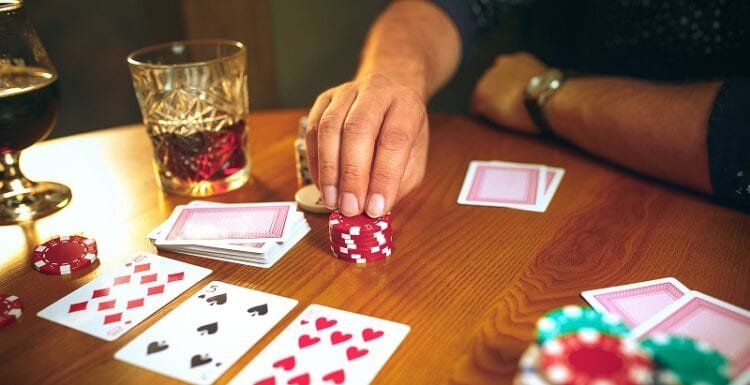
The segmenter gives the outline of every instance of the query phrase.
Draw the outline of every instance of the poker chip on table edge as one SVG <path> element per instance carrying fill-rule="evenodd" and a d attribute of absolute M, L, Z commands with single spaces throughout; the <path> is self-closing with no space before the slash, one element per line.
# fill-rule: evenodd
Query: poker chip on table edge
<path fill-rule="evenodd" d="M 10 295 L 0 294 L 0 328 L 11 324 L 21 317 L 23 310 L 23 303 L 20 298 L 14 295 Z"/>
<path fill-rule="evenodd" d="M 95 240 L 81 235 L 71 235 L 69 236 L 56 236 L 46 241 L 35 248 L 32 253 L 32 265 L 36 270 L 46 274 L 55 275 L 66 275 L 91 265 L 97 260 L 98 248 Z M 73 243 L 79 246 L 81 250 L 63 250 L 68 243 Z M 62 252 L 75 253 L 75 255 L 58 256 L 57 253 L 64 253 Z"/>
<path fill-rule="evenodd" d="M 675 335 L 656 335 L 647 337 L 639 342 L 640 347 L 652 355 L 654 361 L 660 369 L 658 374 L 660 383 L 676 383 L 684 385 L 701 384 L 710 384 L 715 385 L 728 384 L 731 379 L 731 365 L 727 358 L 720 352 L 703 343 L 687 337 Z"/>
<path fill-rule="evenodd" d="M 611 315 L 599 312 L 591 307 L 587 307 L 574 305 L 569 305 L 549 311 L 537 321 L 536 328 L 537 342 L 542 344 L 548 340 L 553 339 L 559 336 L 576 331 L 583 328 L 593 329 L 603 333 L 618 336 L 626 336 L 630 330 L 622 321 Z"/>
<path fill-rule="evenodd" d="M 634 341 L 616 336 L 601 333 L 592 329 L 586 329 L 576 332 L 570 333 L 548 341 L 541 345 L 539 361 L 539 369 L 543 377 L 553 384 L 590 384 L 605 379 L 614 384 L 652 384 L 654 376 L 654 364 L 649 354 L 640 348 Z M 617 366 L 603 362 L 605 357 L 618 359 L 621 366 Z M 606 373 L 602 372 L 603 366 L 617 371 Z M 582 367 L 576 365 L 588 365 L 588 367 Z"/>
<path fill-rule="evenodd" d="M 331 232 L 336 232 L 340 234 L 359 235 L 374 233 L 383 231 L 389 229 L 392 217 L 390 213 L 378 218 L 371 218 L 365 214 L 362 214 L 351 217 L 347 217 L 337 211 L 333 211 L 329 216 L 329 228 Z"/>
<path fill-rule="evenodd" d="M 319 191 L 314 184 L 309 184 L 301 187 L 295 194 L 295 200 L 299 206 L 305 211 L 313 213 L 328 213 L 331 211 L 322 203 Z"/>

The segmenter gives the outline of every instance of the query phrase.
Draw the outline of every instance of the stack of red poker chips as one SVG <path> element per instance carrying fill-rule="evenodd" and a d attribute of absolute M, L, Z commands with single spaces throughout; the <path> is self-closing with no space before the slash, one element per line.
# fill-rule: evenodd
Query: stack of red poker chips
<path fill-rule="evenodd" d="M 11 324 L 21 317 L 23 310 L 23 303 L 18 297 L 14 295 L 10 295 L 0 294 L 0 327 L 4 327 Z"/>
<path fill-rule="evenodd" d="M 386 259 L 392 254 L 393 244 L 390 213 L 378 218 L 371 218 L 364 214 L 351 217 L 347 217 L 335 210 L 329 217 L 329 227 L 331 248 L 335 256 L 339 259 L 347 262 L 364 264 L 377 262 Z"/>

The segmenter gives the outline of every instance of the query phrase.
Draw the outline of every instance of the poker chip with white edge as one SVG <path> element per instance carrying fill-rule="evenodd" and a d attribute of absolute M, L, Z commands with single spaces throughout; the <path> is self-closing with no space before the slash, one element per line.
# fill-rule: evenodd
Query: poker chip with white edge
<path fill-rule="evenodd" d="M 11 324 L 21 317 L 23 310 L 23 305 L 22 301 L 18 297 L 14 295 L 10 295 L 0 294 L 0 327 L 4 327 Z"/>
<path fill-rule="evenodd" d="M 375 218 L 371 218 L 364 214 L 348 217 L 337 211 L 333 211 L 329 216 L 329 228 L 332 233 L 355 235 L 360 235 L 371 234 L 384 231 L 390 228 L 391 218 L 391 214 L 389 213 L 381 217 Z"/>
<path fill-rule="evenodd" d="M 66 275 L 91 265 L 96 261 L 98 252 L 96 240 L 79 235 L 71 235 L 69 236 L 57 236 L 43 243 L 35 248 L 32 254 L 32 264 L 35 269 L 43 273 L 53 275 Z"/>
<path fill-rule="evenodd" d="M 640 348 L 634 341 L 607 334 L 603 334 L 596 330 L 590 329 L 583 329 L 576 332 L 563 335 L 542 344 L 539 360 L 540 372 L 550 384 L 569 385 L 599 384 L 620 385 L 629 385 L 652 384 L 654 377 L 654 364 L 650 355 Z"/>

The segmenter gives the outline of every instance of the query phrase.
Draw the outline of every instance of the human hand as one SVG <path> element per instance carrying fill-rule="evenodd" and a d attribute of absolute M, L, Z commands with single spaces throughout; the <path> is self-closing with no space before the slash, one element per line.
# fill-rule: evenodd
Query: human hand
<path fill-rule="evenodd" d="M 542 73 L 546 68 L 545 64 L 533 55 L 527 52 L 520 52 L 512 54 L 498 56 L 493 65 L 485 72 L 477 83 L 473 92 L 471 107 L 472 112 L 481 115 L 506 128 L 529 133 L 539 133 L 538 129 L 529 116 L 524 104 L 524 98 L 526 86 L 531 78 Z"/>
<path fill-rule="evenodd" d="M 394 82 L 384 75 L 371 74 L 327 90 L 318 96 L 308 116 L 308 129 L 306 139 L 310 171 L 327 207 L 331 209 L 339 209 L 344 215 L 351 216 L 365 212 L 372 217 L 380 216 L 390 211 L 397 201 L 420 183 L 424 175 L 427 157 L 428 139 L 428 122 L 425 104 L 422 96 L 416 91 L 408 87 Z"/>

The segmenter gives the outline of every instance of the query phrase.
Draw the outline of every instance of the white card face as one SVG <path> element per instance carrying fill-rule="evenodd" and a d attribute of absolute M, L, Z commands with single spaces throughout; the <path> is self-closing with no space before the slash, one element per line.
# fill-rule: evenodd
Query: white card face
<path fill-rule="evenodd" d="M 639 340 L 648 336 L 663 334 L 676 334 L 692 338 L 698 341 L 702 342 L 724 354 L 731 363 L 734 381 L 741 384 L 740 379 L 750 379 L 750 312 L 725 302 L 696 291 L 688 293 L 656 315 L 645 322 L 631 332 L 631 336 Z"/>
<path fill-rule="evenodd" d="M 230 367 L 251 347 L 296 306 L 296 300 L 220 282 L 215 280 L 171 312 L 116 353 L 116 359 L 193 384 L 211 384 Z"/>
<path fill-rule="evenodd" d="M 371 382 L 411 329 L 407 325 L 318 305 L 311 305 L 296 319 L 247 366 L 231 381 L 231 385 L 310 384 L 367 384 Z"/>
<path fill-rule="evenodd" d="M 631 328 L 637 327 L 689 292 L 690 290 L 675 278 L 670 277 L 648 281 L 581 292 L 585 300 L 595 309 L 601 312 L 608 313 L 620 319 Z"/>
<path fill-rule="evenodd" d="M 216 206 L 177 206 L 171 216 L 160 229 L 156 239 L 156 244 L 171 245 L 189 245 L 197 242 L 206 243 L 212 242 L 223 243 L 228 241 L 233 242 L 255 242 L 270 241 L 283 242 L 289 237 L 296 213 L 296 204 L 289 202 L 267 202 Z"/>
<path fill-rule="evenodd" d="M 529 211 L 544 212 L 562 177 L 561 172 L 555 184 L 555 177 L 557 173 L 553 171 L 548 181 L 548 168 L 544 165 L 494 161 L 471 161 L 457 201 L 460 204 L 511 208 Z M 545 199 L 545 191 L 551 191 L 550 199 Z"/>
<path fill-rule="evenodd" d="M 111 341 L 116 339 L 159 309 L 183 292 L 210 274 L 211 270 L 171 259 L 147 253 L 143 253 L 115 267 L 39 312 L 38 316 L 83 332 L 105 340 Z"/>

